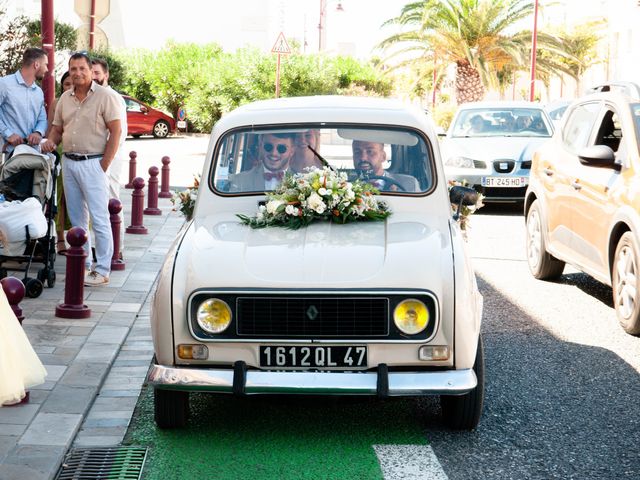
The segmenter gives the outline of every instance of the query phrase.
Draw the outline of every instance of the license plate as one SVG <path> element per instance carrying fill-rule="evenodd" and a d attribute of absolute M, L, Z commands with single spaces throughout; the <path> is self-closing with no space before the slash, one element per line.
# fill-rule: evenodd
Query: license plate
<path fill-rule="evenodd" d="M 527 177 L 482 177 L 482 186 L 489 187 L 523 187 L 527 185 Z"/>
<path fill-rule="evenodd" d="M 367 366 L 367 346 L 260 346 L 260 367 L 295 368 L 339 368 L 344 369 L 361 368 Z"/>

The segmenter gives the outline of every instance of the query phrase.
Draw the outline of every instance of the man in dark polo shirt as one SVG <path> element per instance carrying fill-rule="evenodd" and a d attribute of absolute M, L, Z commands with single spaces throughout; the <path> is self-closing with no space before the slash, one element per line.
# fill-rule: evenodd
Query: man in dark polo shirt
<path fill-rule="evenodd" d="M 79 226 L 88 231 L 89 216 L 95 235 L 97 261 L 93 269 L 91 263 L 91 239 L 83 246 L 87 252 L 87 272 L 84 285 L 91 286 L 107 285 L 109 281 L 111 259 L 113 254 L 113 243 L 108 208 L 109 193 L 107 171 L 117 151 L 121 132 L 120 107 L 117 99 L 111 91 L 92 81 L 92 62 L 86 53 L 74 53 L 69 60 L 69 70 L 73 83 L 73 88 L 64 93 L 58 101 L 48 140 L 41 146 L 44 152 L 53 151 L 61 140 L 63 145 L 63 180 L 68 213 L 73 226 Z"/>

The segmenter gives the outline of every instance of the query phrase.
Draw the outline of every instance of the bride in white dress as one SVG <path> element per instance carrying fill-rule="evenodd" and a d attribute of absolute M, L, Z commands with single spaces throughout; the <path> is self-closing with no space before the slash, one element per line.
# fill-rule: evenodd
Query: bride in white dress
<path fill-rule="evenodd" d="M 47 373 L 39 359 L 11 308 L 4 292 L 0 286 L 0 407 L 17 403 L 25 396 L 25 389 L 43 383 Z"/>

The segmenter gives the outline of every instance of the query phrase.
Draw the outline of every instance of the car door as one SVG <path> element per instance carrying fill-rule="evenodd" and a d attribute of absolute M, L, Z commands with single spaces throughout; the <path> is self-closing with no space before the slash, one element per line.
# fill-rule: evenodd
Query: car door
<path fill-rule="evenodd" d="M 126 105 L 128 126 L 128 134 L 133 135 L 148 133 L 150 130 L 146 125 L 146 114 L 142 111 L 147 109 L 140 103 L 131 98 L 125 97 L 124 96 Z"/>
<path fill-rule="evenodd" d="M 590 166 L 581 164 L 576 168 L 572 184 L 575 191 L 575 198 L 572 222 L 573 236 L 573 248 L 579 265 L 584 270 L 605 283 L 609 283 L 608 252 L 608 241 L 611 222 L 617 208 L 616 195 L 624 181 L 620 171 L 628 161 L 628 147 L 625 138 L 626 126 L 623 126 L 618 112 L 613 104 L 605 103 L 596 123 L 590 145 L 607 145 L 616 153 L 616 160 L 620 168 Z"/>
<path fill-rule="evenodd" d="M 601 101 L 589 101 L 578 105 L 568 112 L 568 117 L 563 129 L 555 136 L 552 142 L 541 149 L 538 155 L 537 172 L 545 199 L 544 203 L 548 233 L 548 248 L 551 253 L 566 259 L 570 259 L 572 254 L 573 234 L 572 220 L 575 207 L 575 190 L 572 184 L 575 178 L 575 171 L 580 165 L 578 157 L 578 151 L 587 145 L 592 135 L 592 131 L 601 107 Z"/>

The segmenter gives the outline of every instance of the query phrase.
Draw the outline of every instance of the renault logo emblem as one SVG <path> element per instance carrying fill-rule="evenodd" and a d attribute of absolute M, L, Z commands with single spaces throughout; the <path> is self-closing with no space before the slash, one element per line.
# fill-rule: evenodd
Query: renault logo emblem
<path fill-rule="evenodd" d="M 319 313 L 318 309 L 313 305 L 312 305 L 307 309 L 306 314 L 306 316 L 311 320 L 315 320 L 317 317 Z"/>

